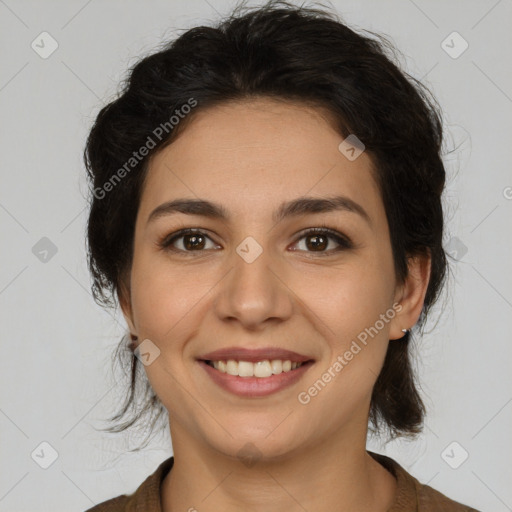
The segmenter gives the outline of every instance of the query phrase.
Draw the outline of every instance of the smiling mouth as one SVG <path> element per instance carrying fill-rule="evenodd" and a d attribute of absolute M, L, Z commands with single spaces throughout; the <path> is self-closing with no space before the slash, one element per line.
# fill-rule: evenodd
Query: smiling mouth
<path fill-rule="evenodd" d="M 303 366 L 312 364 L 314 360 L 310 360 L 299 362 L 293 362 L 290 360 L 285 360 L 275 359 L 271 360 L 267 359 L 253 362 L 240 360 L 241 361 L 231 360 L 203 360 L 207 365 L 222 373 L 234 376 L 245 377 L 267 378 L 284 373 L 292 372 Z"/>

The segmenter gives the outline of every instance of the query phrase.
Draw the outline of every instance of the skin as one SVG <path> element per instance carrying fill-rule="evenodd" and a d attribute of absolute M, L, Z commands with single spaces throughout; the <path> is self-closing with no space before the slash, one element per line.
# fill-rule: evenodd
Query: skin
<path fill-rule="evenodd" d="M 161 489 L 163 511 L 207 511 L 325 511 L 388 510 L 396 492 L 396 479 L 365 451 L 371 393 L 390 340 L 398 340 L 419 319 L 430 274 L 429 258 L 411 260 L 407 282 L 397 284 L 384 205 L 372 173 L 372 160 L 366 152 L 351 162 L 337 149 L 343 139 L 318 108 L 263 98 L 229 103 L 196 112 L 189 125 L 173 143 L 152 157 L 137 216 L 131 273 L 120 294 L 120 302 L 131 333 L 141 340 L 150 339 L 162 352 L 145 370 L 152 386 L 168 412 L 175 462 Z M 231 346 L 256 347 L 277 346 L 310 356 L 316 362 L 297 384 L 263 398 L 241 398 L 217 387 L 196 360 L 202 354 Z M 297 394 L 308 389 L 347 349 L 359 333 L 372 325 L 397 302 L 402 309 L 306 406 L 298 402 Z M 367 210 L 371 224 L 355 212 L 343 211 L 311 213 L 274 222 L 271 216 L 281 203 L 305 196 L 319 197 L 345 195 Z M 231 216 L 227 221 L 181 213 L 161 217 L 148 223 L 148 216 L 158 205 L 177 198 L 205 199 L 221 204 Z M 301 232 L 324 224 L 350 238 L 354 247 L 335 252 L 339 244 L 331 238 L 327 247 L 315 249 Z M 174 241 L 175 253 L 158 247 L 159 240 L 183 228 L 200 228 L 207 237 L 202 249 L 185 251 L 186 237 Z M 264 249 L 261 255 L 249 264 L 237 254 L 236 247 L 249 235 Z M 249 442 L 257 448 L 257 461 L 248 468 L 236 454 Z"/>

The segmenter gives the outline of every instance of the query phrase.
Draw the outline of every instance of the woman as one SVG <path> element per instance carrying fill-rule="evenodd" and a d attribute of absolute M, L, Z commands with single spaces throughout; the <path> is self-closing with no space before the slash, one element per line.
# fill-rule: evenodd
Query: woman
<path fill-rule="evenodd" d="M 441 290 L 446 270 L 441 199 L 446 174 L 440 155 L 442 133 L 439 109 L 423 87 L 398 69 L 385 54 L 390 43 L 357 34 L 329 13 L 274 1 L 263 7 L 234 15 L 217 28 L 199 27 L 186 32 L 162 50 L 135 65 L 123 94 L 101 111 L 90 134 L 85 154 L 93 194 L 88 227 L 89 259 L 97 301 L 106 305 L 118 299 L 130 330 L 132 355 L 132 402 L 137 368 L 142 364 L 153 393 L 149 404 L 167 410 L 174 453 L 130 496 L 123 495 L 93 507 L 90 511 L 284 511 L 452 511 L 473 510 L 418 482 L 392 459 L 366 451 L 367 427 L 396 436 L 418 434 L 425 414 L 408 358 L 411 331 L 419 331 Z"/>

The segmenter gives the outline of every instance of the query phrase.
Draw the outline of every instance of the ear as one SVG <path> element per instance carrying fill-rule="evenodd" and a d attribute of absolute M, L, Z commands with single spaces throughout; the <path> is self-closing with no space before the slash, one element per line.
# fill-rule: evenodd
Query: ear
<path fill-rule="evenodd" d="M 401 329 L 410 329 L 418 320 L 422 310 L 427 289 L 430 278 L 431 266 L 431 259 L 430 254 L 424 255 L 413 256 L 408 259 L 408 275 L 403 283 L 395 293 L 395 302 L 400 304 L 401 308 L 398 314 L 394 317 L 390 327 L 389 338 L 391 340 L 402 338 L 404 334 Z"/>
<path fill-rule="evenodd" d="M 137 331 L 134 324 L 133 313 L 131 302 L 131 293 L 130 289 L 129 284 L 126 284 L 124 280 L 122 280 L 119 287 L 118 294 L 118 298 L 124 318 L 128 325 L 131 334 L 137 336 Z"/>

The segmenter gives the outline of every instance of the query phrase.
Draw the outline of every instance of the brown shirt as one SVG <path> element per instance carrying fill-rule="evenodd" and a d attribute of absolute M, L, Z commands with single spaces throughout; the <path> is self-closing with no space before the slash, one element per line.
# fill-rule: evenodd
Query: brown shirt
<path fill-rule="evenodd" d="M 376 460 L 394 475 L 397 480 L 397 488 L 394 502 L 388 512 L 479 512 L 474 509 L 451 500 L 429 486 L 423 485 L 391 458 L 371 452 L 367 452 Z M 160 487 L 163 480 L 173 466 L 174 458 L 170 457 L 162 462 L 154 472 L 130 495 L 122 495 L 103 502 L 84 512 L 162 512 L 160 496 Z"/>

